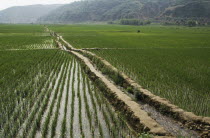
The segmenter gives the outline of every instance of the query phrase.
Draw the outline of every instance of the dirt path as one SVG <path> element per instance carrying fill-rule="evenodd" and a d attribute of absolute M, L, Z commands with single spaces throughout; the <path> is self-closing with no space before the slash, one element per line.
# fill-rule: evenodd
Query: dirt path
<path fill-rule="evenodd" d="M 142 125 L 147 129 L 148 129 L 150 133 L 161 136 L 170 136 L 170 133 L 174 135 L 178 135 L 175 132 L 174 134 L 172 128 L 164 128 L 165 126 L 160 121 L 161 119 L 163 120 L 165 119 L 160 117 L 159 111 L 154 112 L 155 109 L 153 109 L 146 107 L 149 105 L 142 105 L 136 102 L 129 96 L 123 92 L 105 76 L 99 71 L 95 68 L 91 61 L 81 53 L 84 53 L 88 51 L 85 50 L 89 50 L 93 49 L 98 50 L 97 48 L 86 48 L 83 50 L 76 49 L 67 42 L 61 37 L 57 37 L 62 40 L 67 48 L 63 49 L 71 53 L 77 57 L 83 62 L 84 62 L 92 74 L 93 74 L 98 78 L 105 84 L 107 88 L 117 96 L 117 99 L 124 103 L 127 108 L 127 110 L 131 111 L 133 114 L 134 118 L 138 118 L 139 121 L 135 123 Z M 207 124 L 208 125 L 202 126 L 202 127 L 206 128 L 204 132 L 208 135 L 209 131 L 208 128 L 210 128 L 208 124 L 210 124 L 210 118 L 206 117 L 201 117 L 197 116 L 192 113 L 186 112 L 174 105 L 173 105 L 168 101 L 167 100 L 154 95 L 150 92 L 148 90 L 144 89 L 138 84 L 128 77 L 127 75 L 123 74 L 123 76 L 132 86 L 136 87 L 141 90 L 142 93 L 152 99 L 154 101 L 160 103 L 158 104 L 163 104 L 173 109 L 172 111 L 180 115 L 181 115 L 182 119 L 188 121 L 192 123 L 192 121 L 199 122 L 203 122 Z M 104 63 L 105 65 L 110 66 L 111 66 L 112 69 L 116 71 L 117 69 L 113 67 L 113 66 L 103 59 L 99 57 Z M 186 130 L 187 131 L 183 130 L 181 135 L 189 136 L 191 132 L 191 131 Z M 199 137 L 197 133 L 196 133 L 192 132 L 195 136 L 195 137 Z M 178 130 L 183 127 L 181 126 L 183 125 L 178 125 Z M 87 52 L 90 54 L 94 56 L 96 56 L 96 55 L 90 52 Z M 152 112 L 152 116 L 148 115 L 148 113 L 151 114 Z M 173 122 L 172 124 L 168 124 L 172 125 L 177 122 Z M 110 49 L 108 48 L 103 48 L 106 49 Z M 161 118 L 160 120 L 157 119 Z M 176 124 L 175 127 L 177 127 Z M 66 50 L 69 49 L 71 50 Z"/>
<path fill-rule="evenodd" d="M 125 94 L 118 88 L 105 77 L 105 76 L 95 69 L 95 68 L 89 60 L 90 59 L 88 59 L 82 55 L 74 51 L 68 51 L 75 55 L 83 61 L 87 66 L 90 70 L 92 72 L 99 78 L 100 78 L 102 82 L 104 82 L 107 87 L 108 88 L 117 95 L 118 98 L 124 102 L 133 113 L 133 114 L 141 121 L 137 122 L 148 128 L 152 134 L 159 135 L 165 135 L 165 136 L 169 135 L 169 133 L 165 131 L 163 127 L 162 127 L 154 120 L 150 117 L 149 116 L 145 111 L 141 109 L 142 107 L 131 99 L 130 97 Z"/>
<path fill-rule="evenodd" d="M 140 123 L 140 121 L 138 122 L 149 129 L 151 133 L 161 135 L 170 135 L 169 133 L 165 131 L 163 127 L 162 127 L 154 120 L 150 117 L 149 116 L 145 111 L 141 110 L 141 109 L 140 105 L 133 101 L 130 97 L 125 94 L 112 83 L 102 74 L 94 68 L 94 67 L 88 59 L 82 55 L 77 52 L 73 51 L 66 51 L 70 52 L 75 55 L 80 59 L 88 66 L 91 71 L 92 72 L 104 82 L 108 88 L 118 96 L 118 98 L 122 100 L 131 110 L 138 119 L 142 121 Z M 67 45 L 67 46 L 71 45 L 64 41 Z M 72 45 L 71 47 L 67 47 L 72 49 Z M 59 36 L 58 39 L 60 38 Z"/>
<path fill-rule="evenodd" d="M 210 117 L 207 117 L 197 116 L 191 112 L 187 112 L 182 109 L 181 109 L 175 105 L 171 104 L 168 100 L 155 95 L 151 92 L 144 88 L 134 81 L 124 73 L 123 72 L 119 72 L 118 69 L 113 66 L 103 58 L 99 57 L 91 52 L 83 50 L 77 50 L 73 49 L 85 55 L 86 54 L 90 55 L 95 58 L 99 59 L 105 66 L 116 72 L 121 74 L 121 75 L 128 84 L 140 92 L 140 93 L 147 100 L 141 105 L 145 107 L 144 110 L 150 114 L 151 114 L 152 118 L 156 120 L 169 131 L 173 134 L 179 135 L 180 133 L 184 135 L 185 136 L 193 136 L 198 137 L 198 135 L 201 135 L 201 137 L 208 137 L 210 133 Z M 167 109 L 167 113 L 164 115 L 160 113 L 159 109 L 163 104 L 165 109 Z M 175 127 L 175 129 L 170 127 L 173 123 Z M 170 118 L 170 122 L 166 122 L 166 120 L 169 120 Z M 167 116 L 165 115 L 169 115 L 169 117 Z"/>

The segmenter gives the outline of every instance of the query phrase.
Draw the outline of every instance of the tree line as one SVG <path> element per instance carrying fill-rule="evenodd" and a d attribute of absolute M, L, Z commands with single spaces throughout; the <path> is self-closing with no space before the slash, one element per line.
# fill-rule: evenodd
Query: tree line
<path fill-rule="evenodd" d="M 148 21 L 142 21 L 138 19 L 121 19 L 120 22 L 120 24 L 125 25 L 138 25 L 136 26 L 141 25 L 147 25 L 151 24 L 151 21 L 147 20 Z"/>

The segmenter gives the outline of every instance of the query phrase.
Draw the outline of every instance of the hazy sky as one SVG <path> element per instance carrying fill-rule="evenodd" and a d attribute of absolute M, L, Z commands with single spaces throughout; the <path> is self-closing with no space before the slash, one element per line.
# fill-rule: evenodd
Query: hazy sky
<path fill-rule="evenodd" d="M 61 4 L 70 3 L 74 1 L 80 1 L 78 0 L 0 0 L 0 10 L 6 9 L 6 8 L 14 6 L 21 6 L 26 5 L 41 4 Z"/>

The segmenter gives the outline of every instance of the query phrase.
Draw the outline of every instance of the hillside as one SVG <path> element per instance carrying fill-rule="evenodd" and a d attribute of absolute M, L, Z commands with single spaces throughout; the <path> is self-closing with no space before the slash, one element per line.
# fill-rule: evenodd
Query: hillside
<path fill-rule="evenodd" d="M 148 0 L 83 0 L 64 5 L 35 5 L 29 6 L 15 7 L 9 8 L 0 12 L 0 23 L 69 23 L 92 22 L 98 22 L 117 21 L 121 19 L 129 19 L 152 20 L 156 20 L 160 22 L 168 21 L 173 23 L 182 21 L 184 19 L 185 24 L 192 19 L 201 22 L 204 24 L 210 22 L 210 0 Z"/>
<path fill-rule="evenodd" d="M 180 5 L 172 7 L 167 8 L 163 14 L 161 15 L 164 16 L 174 17 L 189 18 L 210 18 L 210 2 L 206 2 L 208 1 L 204 2 L 195 2 L 189 3 L 185 5 Z"/>
<path fill-rule="evenodd" d="M 97 0 L 99 1 L 93 0 L 95 1 L 85 1 L 75 2 L 71 4 L 63 6 L 43 17 L 38 21 L 43 22 L 48 22 L 53 23 L 51 22 L 58 23 L 56 22 L 65 23 L 77 22 L 94 21 L 101 21 L 118 20 L 124 18 L 143 18 L 147 17 L 148 18 L 153 17 L 157 15 L 157 13 L 161 13 L 168 5 L 168 3 L 166 2 L 146 2 L 138 0 Z"/>
<path fill-rule="evenodd" d="M 198 0 L 93 0 L 89 1 L 87 0 L 85 1 L 75 2 L 61 7 L 45 16 L 42 17 L 37 21 L 47 23 L 73 23 L 77 22 L 98 21 L 113 21 L 121 19 L 128 19 L 135 18 L 143 20 L 154 19 L 162 19 L 169 16 L 174 17 L 186 18 L 193 17 L 200 18 L 201 16 L 205 18 L 209 18 L 209 3 L 205 0 L 200 0 L 199 2 L 195 2 Z"/>
<path fill-rule="evenodd" d="M 32 23 L 37 21 L 37 19 L 47 14 L 61 6 L 63 5 L 32 5 L 30 6 L 18 6 L 9 8 L 2 11 L 0 11 L 0 23 Z"/>

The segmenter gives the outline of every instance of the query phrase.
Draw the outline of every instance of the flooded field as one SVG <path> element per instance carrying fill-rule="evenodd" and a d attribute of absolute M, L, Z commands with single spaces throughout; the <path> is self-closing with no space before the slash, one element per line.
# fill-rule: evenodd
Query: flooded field
<path fill-rule="evenodd" d="M 3 127 L 1 134 L 2 137 L 34 137 L 38 138 L 43 137 L 76 137 L 74 138 L 83 137 L 135 137 L 127 125 L 122 116 L 115 112 L 113 108 L 103 96 L 103 95 L 89 79 L 83 71 L 81 66 L 79 62 L 71 55 L 66 52 L 59 51 L 54 58 L 57 57 L 58 62 L 54 63 L 52 70 L 45 70 L 49 75 L 48 79 L 42 83 L 41 87 L 36 92 L 30 99 L 28 98 L 26 103 L 20 104 L 16 108 L 18 116 L 14 113 L 9 120 Z M 38 80 L 42 79 L 45 74 L 40 71 L 40 73 L 34 77 L 34 80 Z M 27 110 L 26 114 L 22 113 L 23 108 Z M 11 124 L 16 124 L 14 128 Z M 16 118 L 18 120 L 13 120 Z M 32 87 L 32 85 L 28 87 Z"/>

